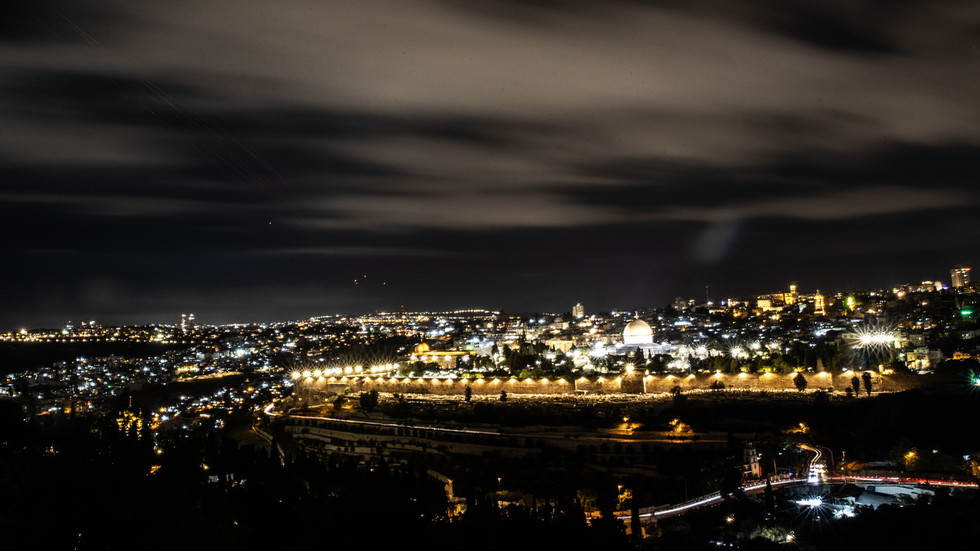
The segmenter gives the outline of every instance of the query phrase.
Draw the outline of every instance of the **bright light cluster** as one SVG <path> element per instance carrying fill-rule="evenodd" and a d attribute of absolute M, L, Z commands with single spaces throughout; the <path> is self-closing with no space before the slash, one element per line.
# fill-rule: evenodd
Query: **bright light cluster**
<path fill-rule="evenodd" d="M 894 346 L 897 341 L 893 331 L 881 324 L 870 324 L 865 326 L 857 327 L 851 332 L 845 335 L 845 338 L 852 347 L 866 349 L 878 349 L 885 350 Z"/>
<path fill-rule="evenodd" d="M 823 506 L 823 501 L 821 497 L 818 496 L 795 501 L 800 506 L 816 508 Z"/>
<path fill-rule="evenodd" d="M 337 367 L 322 369 L 298 371 L 294 371 L 290 374 L 292 379 L 303 379 L 316 378 L 340 375 L 363 374 L 369 373 L 373 374 L 386 373 L 395 370 L 398 364 L 373 365 L 366 369 L 361 366 L 355 366 Z"/>
<path fill-rule="evenodd" d="M 861 334 L 859 337 L 860 344 L 864 346 L 889 344 L 895 341 L 895 337 L 889 334 L 877 333 L 872 334 Z"/>

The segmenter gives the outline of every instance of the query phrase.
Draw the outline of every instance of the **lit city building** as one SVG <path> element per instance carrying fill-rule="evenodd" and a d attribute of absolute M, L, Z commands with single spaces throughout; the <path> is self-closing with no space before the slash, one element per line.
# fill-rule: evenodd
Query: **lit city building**
<path fill-rule="evenodd" d="M 959 288 L 964 287 L 970 284 L 970 274 L 971 268 L 959 265 L 950 270 L 951 280 L 951 284 L 953 288 Z"/>

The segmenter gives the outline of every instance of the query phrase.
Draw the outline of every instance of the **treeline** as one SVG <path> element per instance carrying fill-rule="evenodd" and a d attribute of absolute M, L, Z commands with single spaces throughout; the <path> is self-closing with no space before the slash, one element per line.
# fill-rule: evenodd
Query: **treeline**
<path fill-rule="evenodd" d="M 623 532 L 616 522 L 589 525 L 573 499 L 532 506 L 518 502 L 501 508 L 493 494 L 471 487 L 466 493 L 470 507 L 460 515 L 447 498 L 444 482 L 430 476 L 427 465 L 407 463 L 392 466 L 380 459 L 367 462 L 339 455 L 318 459 L 301 454 L 280 455 L 278 441 L 270 448 L 239 444 L 227 431 L 203 430 L 170 434 L 154 439 L 144 412 L 124 407 L 103 418 L 40 417 L 42 422 L 23 423 L 16 408 L 3 409 L 0 421 L 3 438 L 0 448 L 0 530 L 9 549 L 158 549 L 261 550 L 319 546 L 357 546 L 371 549 L 423 540 L 428 548 L 489 548 L 513 539 L 509 547 L 523 548 L 560 542 L 566 548 L 581 548 L 585 542 L 615 544 L 606 536 Z"/>

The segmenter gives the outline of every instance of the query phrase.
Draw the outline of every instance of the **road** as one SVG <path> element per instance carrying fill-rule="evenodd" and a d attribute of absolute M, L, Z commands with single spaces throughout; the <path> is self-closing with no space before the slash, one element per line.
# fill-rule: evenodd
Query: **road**
<path fill-rule="evenodd" d="M 828 449 L 822 446 L 801 444 L 801 448 L 814 454 L 809 463 L 806 477 L 802 477 L 772 480 L 772 488 L 779 488 L 812 485 L 845 484 L 903 485 L 923 485 L 940 486 L 970 489 L 977 489 L 979 485 L 972 483 L 905 477 L 851 477 L 829 476 L 823 450 L 828 450 L 827 458 L 833 458 Z M 397 428 L 408 428 L 450 433 L 490 436 L 517 436 L 561 440 L 567 440 L 567 436 L 559 436 L 552 433 L 511 433 L 493 430 L 480 430 L 424 425 L 409 425 L 398 423 L 291 415 L 295 419 L 325 420 L 355 425 Z M 718 491 L 677 504 L 649 507 L 640 509 L 640 519 L 659 519 L 679 515 L 695 509 L 717 505 L 723 502 L 725 498 Z M 609 442 L 622 441 L 636 443 L 645 441 L 654 442 L 663 442 L 663 440 L 631 440 L 605 437 L 586 436 L 574 438 L 576 442 L 603 441 Z M 741 486 L 740 490 L 747 495 L 765 492 L 766 482 L 758 482 Z M 617 513 L 617 517 L 626 520 L 630 518 L 629 514 Z"/>
<path fill-rule="evenodd" d="M 907 477 L 846 477 L 828 476 L 824 473 L 820 478 L 821 482 L 812 482 L 811 476 L 771 481 L 773 489 L 780 488 L 813 485 L 830 485 L 847 484 L 870 485 L 924 485 L 977 490 L 979 486 L 975 483 Z M 724 499 L 719 492 L 715 492 L 678 504 L 641 508 L 640 513 L 640 519 L 659 519 L 679 515 L 695 509 L 717 505 L 723 503 Z M 749 495 L 765 492 L 765 482 L 741 485 L 742 492 Z M 623 520 L 629 520 L 629 513 L 620 513 L 616 516 Z"/>
<path fill-rule="evenodd" d="M 447 434 L 463 434 L 502 437 L 519 437 L 548 440 L 565 443 L 573 442 L 577 445 L 584 444 L 616 443 L 633 444 L 662 444 L 666 443 L 679 444 L 691 443 L 704 444 L 726 444 L 728 439 L 700 437 L 645 437 L 640 433 L 632 437 L 623 437 L 615 435 L 598 435 L 587 433 L 564 433 L 520 431 L 482 430 L 450 427 L 434 425 L 412 424 L 327 417 L 295 415 L 288 415 L 292 419 L 302 419 L 347 424 L 352 426 L 377 427 L 384 427 L 396 429 L 413 429 L 424 430 Z"/>
<path fill-rule="evenodd" d="M 820 447 L 812 446 L 805 444 L 798 445 L 805 450 L 814 453 L 814 457 L 810 461 L 807 473 L 807 482 L 811 484 L 821 484 L 826 479 L 827 467 L 826 463 L 823 459 L 823 453 Z"/>

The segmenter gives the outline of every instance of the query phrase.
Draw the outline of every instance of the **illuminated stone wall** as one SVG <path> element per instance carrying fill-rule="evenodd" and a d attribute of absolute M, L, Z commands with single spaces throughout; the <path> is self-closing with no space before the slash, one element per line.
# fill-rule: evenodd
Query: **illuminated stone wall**
<path fill-rule="evenodd" d="M 352 391 L 368 391 L 373 389 L 381 392 L 414 394 L 463 395 L 468 385 L 474 395 L 499 395 L 503 390 L 510 394 L 549 394 L 556 395 L 572 393 L 576 391 L 574 382 L 562 379 L 477 379 L 473 380 L 461 379 L 435 379 L 367 377 L 363 378 L 340 378 L 336 382 L 350 387 Z M 303 384 L 326 384 L 307 381 Z M 619 392 L 617 385 L 615 392 Z"/>
<path fill-rule="evenodd" d="M 731 374 L 714 374 L 680 375 L 651 375 L 644 377 L 644 392 L 649 393 L 669 392 L 677 385 L 684 391 L 697 389 L 709 390 L 716 381 L 724 385 L 724 389 L 784 391 L 797 389 L 794 379 L 798 374 L 749 373 Z M 806 390 L 832 390 L 842 392 L 851 387 L 851 379 L 855 376 L 861 379 L 862 372 L 846 372 L 834 374 L 828 372 L 802 373 L 807 383 Z M 872 392 L 887 391 L 901 391 L 920 386 L 922 381 L 915 376 L 898 374 L 882 375 L 876 372 L 870 372 L 872 376 Z M 865 393 L 862 379 L 861 384 L 861 395 Z"/>
<path fill-rule="evenodd" d="M 646 393 L 656 393 L 669 392 L 677 385 L 684 391 L 699 389 L 708 391 L 714 385 L 724 385 L 725 389 L 782 391 L 787 390 L 797 390 L 793 379 L 797 374 L 748 373 L 732 374 L 715 373 L 715 374 L 679 375 L 652 375 L 644 377 L 644 389 Z M 807 373 L 803 374 L 807 382 L 807 390 L 826 390 L 831 387 L 837 390 L 845 390 L 836 386 L 840 381 L 828 372 L 821 373 Z"/>
<path fill-rule="evenodd" d="M 641 375 L 611 376 L 571 379 L 510 379 L 506 378 L 476 379 L 397 378 L 371 377 L 309 378 L 296 380 L 294 393 L 305 400 L 317 400 L 348 388 L 355 392 L 374 390 L 387 393 L 444 395 L 462 395 L 468 385 L 474 395 L 499 395 L 502 390 L 510 394 L 541 394 L 545 395 L 580 394 L 643 394 L 670 393 L 674 387 L 680 387 L 682 391 L 709 390 L 716 381 L 733 390 L 778 391 L 797 390 L 793 379 L 798 374 L 720 374 L 709 374 L 691 375 Z M 834 375 L 827 372 L 803 374 L 807 382 L 807 391 L 832 389 L 844 393 L 851 385 L 851 378 L 856 375 L 860 380 L 861 373 L 842 373 Z M 911 375 L 881 375 L 873 371 L 872 392 L 906 390 L 920 385 L 921 379 Z M 865 393 L 862 380 L 860 395 Z"/>

